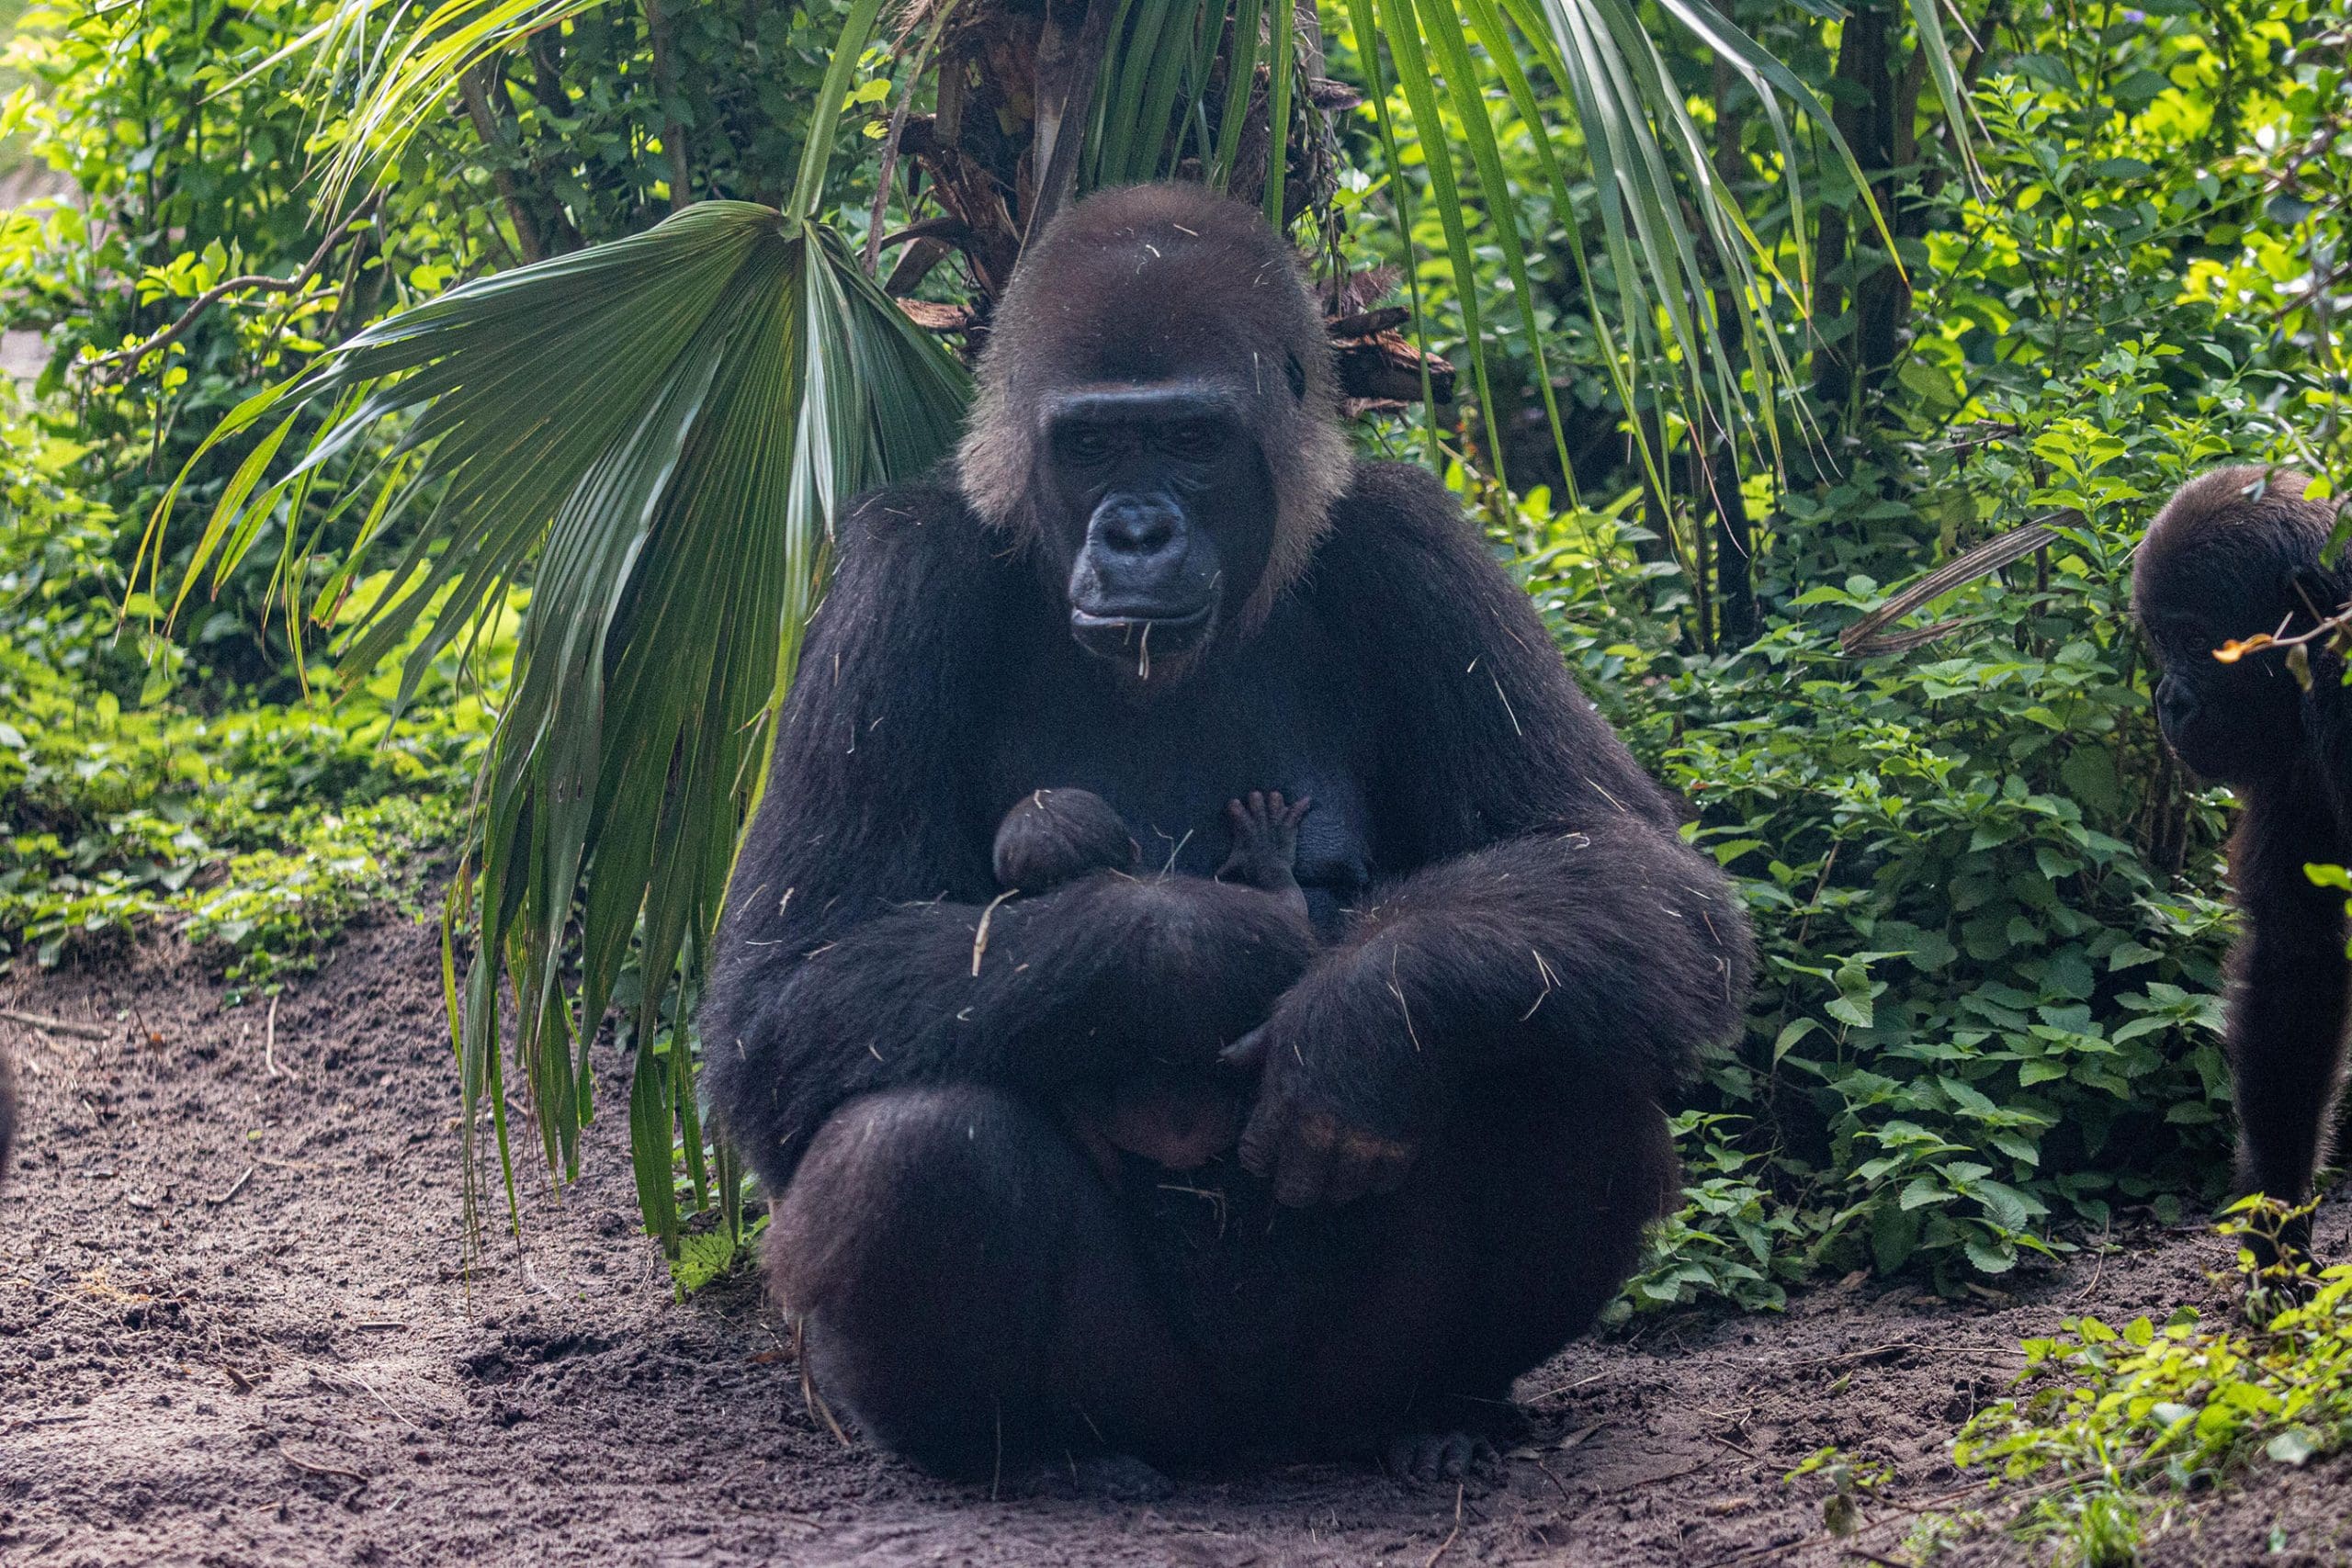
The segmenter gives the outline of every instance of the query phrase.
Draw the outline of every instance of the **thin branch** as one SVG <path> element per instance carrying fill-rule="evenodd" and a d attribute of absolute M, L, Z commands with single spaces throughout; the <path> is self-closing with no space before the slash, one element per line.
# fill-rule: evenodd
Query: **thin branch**
<path fill-rule="evenodd" d="M 675 72 L 673 38 L 663 0 L 643 0 L 649 46 L 652 55 L 654 85 L 662 99 L 663 149 L 671 166 L 671 206 L 673 213 L 692 204 L 691 168 L 684 126 L 672 111 L 672 105 L 681 89 Z"/>
<path fill-rule="evenodd" d="M 85 361 L 79 368 L 98 375 L 116 366 L 125 367 L 118 378 L 126 378 L 147 355 L 166 348 L 190 330 L 198 319 L 228 294 L 243 290 L 285 294 L 300 292 L 321 270 L 338 245 L 361 227 L 372 222 L 381 197 L 374 197 L 331 231 L 303 268 L 289 279 L 269 275 L 245 275 L 227 279 L 200 294 L 173 323 L 138 344 Z"/>
<path fill-rule="evenodd" d="M 1941 623 L 1915 632 L 1879 637 L 1880 629 L 1929 601 L 2035 552 L 2057 539 L 2050 525 L 2075 525 L 2082 522 L 2078 513 L 2064 512 L 1994 536 L 1957 558 L 1890 599 L 1846 628 L 1839 636 L 1840 651 L 1850 657 L 1909 650 L 1969 623 L 1973 616 Z"/>
<path fill-rule="evenodd" d="M 526 204 L 511 169 L 496 160 L 498 154 L 514 156 L 514 143 L 500 124 L 489 100 L 485 80 L 496 63 L 488 60 L 459 76 L 459 104 L 483 147 L 493 154 L 490 172 L 515 231 L 515 243 L 526 263 L 536 263 L 546 258 L 546 241 Z"/>
<path fill-rule="evenodd" d="M 872 204 L 864 256 L 865 269 L 869 276 L 877 275 L 880 252 L 888 242 L 883 238 L 885 215 L 894 182 L 902 141 L 917 90 L 934 52 L 944 28 L 954 9 L 954 0 L 948 0 L 934 14 L 899 101 L 889 119 Z"/>

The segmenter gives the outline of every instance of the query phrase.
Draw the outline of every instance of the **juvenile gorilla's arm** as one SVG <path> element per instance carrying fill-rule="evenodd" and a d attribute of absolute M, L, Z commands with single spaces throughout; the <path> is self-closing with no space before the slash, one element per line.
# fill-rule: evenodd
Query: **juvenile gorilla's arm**
<path fill-rule="evenodd" d="M 799 661 L 762 807 L 741 854 L 700 1018 L 712 1103 L 729 1134 L 773 1190 L 781 1190 L 808 1140 L 837 1106 L 865 1090 L 923 1081 L 985 1081 L 1050 1090 L 1102 1067 L 1109 1050 L 1147 1060 L 1204 1062 L 1255 1022 L 1306 964 L 1309 942 L 1255 890 L 1194 878 L 1140 880 L 1103 872 L 1044 894 L 997 900 L 989 854 L 997 817 L 966 771 L 991 705 L 982 683 L 997 666 L 989 641 L 1022 568 L 988 558 L 988 537 L 951 491 L 910 488 L 873 496 L 845 525 L 842 561 Z"/>
<path fill-rule="evenodd" d="M 1679 840 L 1673 807 L 1575 686 L 1527 597 L 1499 570 L 1443 488 L 1417 471 L 1384 464 L 1364 467 L 1318 562 L 1316 593 L 1366 630 L 1358 654 L 1380 694 L 1389 769 L 1374 793 L 1379 859 L 1422 868 L 1380 888 L 1345 938 L 1321 956 L 1234 1058 L 1263 1065 L 1261 1094 L 1241 1145 L 1242 1158 L 1292 1204 L 1346 1201 L 1400 1180 L 1426 1133 L 1481 1075 L 1534 1059 L 1589 1080 L 1594 1096 L 1662 1101 L 1706 1046 L 1736 1033 L 1747 996 L 1751 961 L 1746 917 L 1722 873 Z"/>

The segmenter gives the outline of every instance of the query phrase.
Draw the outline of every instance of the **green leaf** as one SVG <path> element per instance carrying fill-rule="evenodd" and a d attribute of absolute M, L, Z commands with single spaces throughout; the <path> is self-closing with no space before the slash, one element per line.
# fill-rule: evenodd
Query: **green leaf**
<path fill-rule="evenodd" d="M 2265 1454 L 2273 1461 L 2293 1466 L 2301 1466 L 2322 1451 L 2311 1434 L 2300 1428 L 2291 1428 L 2274 1437 L 2265 1445 Z"/>

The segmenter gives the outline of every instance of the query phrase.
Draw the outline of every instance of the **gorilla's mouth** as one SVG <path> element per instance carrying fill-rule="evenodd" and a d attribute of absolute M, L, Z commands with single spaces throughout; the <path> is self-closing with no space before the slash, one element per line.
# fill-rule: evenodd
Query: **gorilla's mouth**
<path fill-rule="evenodd" d="M 1091 654 L 1116 662 L 1136 665 L 1140 674 L 1148 675 L 1153 659 L 1171 659 L 1193 651 L 1207 640 L 1218 608 L 1214 596 L 1191 609 L 1170 612 L 1155 607 L 1090 610 L 1074 604 L 1069 608 L 1073 637 Z"/>

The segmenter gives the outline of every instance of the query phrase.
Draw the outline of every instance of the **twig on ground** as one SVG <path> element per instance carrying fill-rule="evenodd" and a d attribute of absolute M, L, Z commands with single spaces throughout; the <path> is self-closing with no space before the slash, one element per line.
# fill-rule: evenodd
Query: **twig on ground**
<path fill-rule="evenodd" d="M 264 1054 L 266 1069 L 268 1077 L 275 1078 L 286 1076 L 277 1066 L 274 1060 L 274 1047 L 275 1027 L 279 998 L 274 995 L 270 1000 L 265 1029 Z"/>
<path fill-rule="evenodd" d="M 0 1009 L 0 1019 L 51 1033 L 96 1042 L 109 1041 L 114 1033 L 111 1028 L 76 1022 L 15 1010 Z"/>
<path fill-rule="evenodd" d="M 304 1460 L 280 1446 L 278 1451 L 281 1458 L 297 1470 L 309 1474 L 345 1479 L 356 1483 L 360 1490 L 372 1484 L 372 1477 L 343 1467 L 317 1463 Z"/>
<path fill-rule="evenodd" d="M 2078 1302 L 2088 1300 L 2096 1292 L 2100 1284 L 2108 1255 L 2112 1225 L 2112 1213 L 2108 1217 L 2102 1232 L 2093 1276 L 2082 1292 L 2075 1299 Z"/>
<path fill-rule="evenodd" d="M 1456 1502 L 1452 1530 L 1424 1562 L 1423 1568 L 1433 1568 L 1452 1547 L 1461 1532 L 1465 1483 L 1458 1483 Z"/>
<path fill-rule="evenodd" d="M 1555 1397 L 1596 1382 L 1608 1374 L 1604 1371 L 1599 1371 L 1532 1395 L 1523 1403 L 1531 1405 L 1540 1401 Z"/>
<path fill-rule="evenodd" d="M 207 1196 L 204 1201 L 209 1206 L 220 1207 L 233 1200 L 248 1184 L 257 1170 L 258 1166 L 250 1166 L 225 1192 L 216 1196 Z"/>
<path fill-rule="evenodd" d="M 1609 1489 L 1597 1495 L 1604 1496 L 1613 1495 L 1690 1475 L 1707 1468 L 1706 1461 L 1701 1461 L 1679 1469 L 1640 1478 Z"/>

